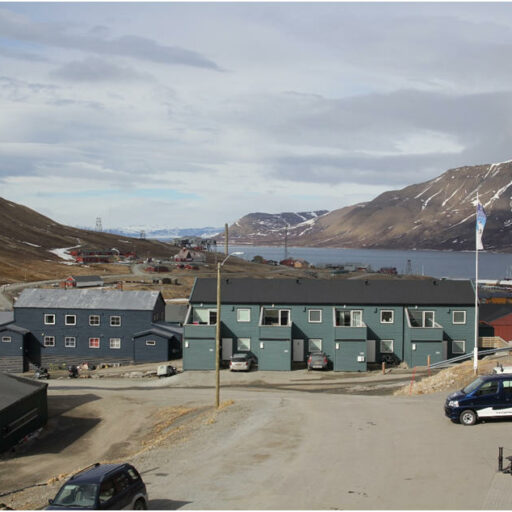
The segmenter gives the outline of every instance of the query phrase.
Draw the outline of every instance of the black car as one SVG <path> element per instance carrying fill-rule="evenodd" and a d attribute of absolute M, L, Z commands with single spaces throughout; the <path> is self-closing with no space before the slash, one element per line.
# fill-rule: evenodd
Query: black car
<path fill-rule="evenodd" d="M 148 508 L 148 498 L 145 484 L 139 474 L 133 466 L 127 463 L 117 464 L 101 464 L 97 463 L 73 475 L 61 488 L 53 500 L 49 500 L 48 510 L 68 509 L 115 510 L 125 509 L 144 510 Z"/>

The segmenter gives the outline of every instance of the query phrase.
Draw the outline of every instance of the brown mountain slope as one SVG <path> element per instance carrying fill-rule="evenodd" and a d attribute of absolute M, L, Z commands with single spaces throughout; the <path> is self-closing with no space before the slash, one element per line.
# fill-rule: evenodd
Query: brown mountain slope
<path fill-rule="evenodd" d="M 477 191 L 488 216 L 483 238 L 484 246 L 487 250 L 512 251 L 512 211 L 512 162 L 461 167 L 449 170 L 437 178 L 399 190 L 386 192 L 371 201 L 336 210 L 288 228 L 288 245 L 327 247 L 409 249 L 475 250 L 475 208 Z M 285 229 L 272 229 L 265 231 L 261 224 L 256 237 L 251 233 L 245 233 L 235 241 L 240 243 L 256 241 L 261 244 L 284 244 Z"/>
<path fill-rule="evenodd" d="M 176 254 L 176 248 L 162 242 L 124 237 L 105 233 L 78 229 L 59 224 L 48 218 L 26 207 L 4 199 L 0 197 L 0 283 L 21 279 L 41 279 L 55 277 L 55 272 L 59 270 L 58 274 L 66 274 L 66 269 L 62 267 L 63 260 L 50 251 L 54 249 L 79 246 L 94 249 L 107 249 L 116 248 L 122 252 L 126 250 L 135 251 L 140 258 L 149 256 L 162 258 Z"/>

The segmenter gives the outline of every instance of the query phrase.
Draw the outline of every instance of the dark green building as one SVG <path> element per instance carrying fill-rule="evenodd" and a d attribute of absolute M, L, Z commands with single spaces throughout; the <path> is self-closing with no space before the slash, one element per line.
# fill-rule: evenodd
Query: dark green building
<path fill-rule="evenodd" d="M 46 424 L 48 418 L 47 395 L 47 384 L 41 382 L 3 373 L 0 373 L 0 452 L 10 449 L 26 436 Z"/>
<path fill-rule="evenodd" d="M 326 353 L 335 371 L 367 371 L 367 363 L 378 363 L 382 361 L 405 362 L 411 367 L 424 365 L 471 352 L 474 344 L 474 290 L 471 281 L 432 280 L 382 280 L 238 279 L 229 278 L 221 280 L 221 360 L 228 361 L 233 352 L 250 351 L 257 357 L 259 370 L 291 370 L 293 363 L 303 363 L 312 350 L 321 350 Z M 197 279 L 191 294 L 189 309 L 184 327 L 183 348 L 183 368 L 187 370 L 215 368 L 216 293 L 217 279 Z"/>

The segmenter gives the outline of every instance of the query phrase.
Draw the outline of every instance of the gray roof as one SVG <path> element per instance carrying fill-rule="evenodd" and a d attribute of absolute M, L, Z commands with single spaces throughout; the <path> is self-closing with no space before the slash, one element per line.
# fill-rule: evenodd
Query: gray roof
<path fill-rule="evenodd" d="M 99 276 L 92 275 L 86 276 L 81 275 L 79 276 L 72 276 L 72 277 L 77 283 L 84 282 L 92 282 L 90 281 L 97 282 L 103 282 L 103 278 Z"/>
<path fill-rule="evenodd" d="M 340 305 L 344 304 L 373 305 L 385 304 L 408 305 L 474 305 L 474 290 L 471 282 L 462 280 L 354 280 L 272 279 L 230 278 L 221 280 L 221 302 L 232 304 L 325 304 Z M 191 303 L 216 303 L 216 290 L 217 282 L 215 278 L 196 279 L 190 300 Z"/>
<path fill-rule="evenodd" d="M 137 333 L 132 337 L 136 338 L 150 334 L 155 334 L 165 338 L 169 338 L 176 337 L 181 339 L 183 332 L 183 327 L 178 327 L 174 325 L 170 325 L 163 323 L 156 323 L 151 325 L 152 327 L 143 331 Z"/>
<path fill-rule="evenodd" d="M 188 309 L 188 304 L 166 304 L 165 309 L 165 321 L 168 322 L 179 323 L 184 324 Z"/>
<path fill-rule="evenodd" d="M 114 310 L 153 310 L 160 294 L 158 291 L 128 291 L 97 289 L 24 289 L 14 305 L 15 308 L 95 309 Z"/>
<path fill-rule="evenodd" d="M 502 304 L 487 303 L 479 305 L 479 321 L 491 322 L 498 319 L 512 314 L 512 304 Z"/>
<path fill-rule="evenodd" d="M 13 323 L 8 324 L 0 325 L 0 332 L 10 331 L 19 333 L 23 335 L 28 334 L 30 331 L 28 329 L 18 326 Z"/>
<path fill-rule="evenodd" d="M 0 388 L 2 391 L 0 394 L 0 411 L 12 405 L 26 397 L 37 392 L 42 388 L 48 386 L 48 384 L 37 381 L 16 376 L 3 373 L 0 373 Z"/>
<path fill-rule="evenodd" d="M 12 311 L 0 311 L 0 325 L 3 325 L 14 321 L 14 312 Z"/>

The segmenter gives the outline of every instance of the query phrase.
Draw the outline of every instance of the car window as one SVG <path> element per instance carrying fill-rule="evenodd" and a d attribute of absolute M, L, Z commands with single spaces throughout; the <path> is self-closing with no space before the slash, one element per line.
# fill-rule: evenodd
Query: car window
<path fill-rule="evenodd" d="M 487 381 L 477 390 L 476 395 L 479 396 L 483 396 L 487 395 L 494 394 L 498 391 L 498 381 Z"/>
<path fill-rule="evenodd" d="M 130 476 L 133 481 L 137 481 L 140 477 L 136 470 L 133 468 L 128 468 L 127 471 L 128 475 Z"/>
<path fill-rule="evenodd" d="M 99 498 L 100 503 L 103 504 L 110 500 L 113 496 L 115 490 L 113 481 L 110 479 L 103 482 L 100 487 Z"/>
<path fill-rule="evenodd" d="M 502 383 L 503 388 L 503 392 L 507 395 L 512 395 L 512 380 L 503 380 Z"/>
<path fill-rule="evenodd" d="M 114 482 L 116 490 L 116 494 L 117 493 L 121 492 L 126 489 L 130 486 L 130 481 L 126 473 L 125 472 L 121 472 L 114 476 Z"/>

